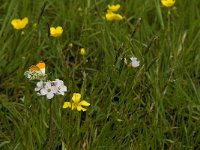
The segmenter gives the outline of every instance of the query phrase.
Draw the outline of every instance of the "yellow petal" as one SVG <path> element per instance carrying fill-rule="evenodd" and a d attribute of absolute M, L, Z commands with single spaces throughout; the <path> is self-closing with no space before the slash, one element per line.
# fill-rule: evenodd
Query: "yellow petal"
<path fill-rule="evenodd" d="M 65 102 L 63 105 L 63 108 L 71 108 L 72 106 L 73 105 L 69 102 Z"/>
<path fill-rule="evenodd" d="M 162 5 L 163 5 L 167 7 L 171 7 L 175 4 L 175 0 L 161 0 Z"/>
<path fill-rule="evenodd" d="M 74 103 L 79 103 L 80 102 L 81 94 L 77 93 L 74 93 L 72 99 Z"/>
<path fill-rule="evenodd" d="M 79 105 L 85 106 L 89 106 L 91 104 L 84 100 L 80 102 Z"/>
<path fill-rule="evenodd" d="M 73 102 L 72 104 L 72 108 L 71 106 L 72 110 L 76 109 L 76 104 L 75 106 Z"/>
<path fill-rule="evenodd" d="M 54 27 L 50 27 L 50 34 L 54 34 L 55 32 L 55 28 Z"/>
<path fill-rule="evenodd" d="M 18 25 L 20 21 L 19 19 L 13 19 L 11 22 L 12 26 L 16 29 L 18 29 Z"/>
<path fill-rule="evenodd" d="M 60 34 L 64 33 L 63 32 L 63 28 L 60 26 L 59 25 L 56 29 L 56 32 Z"/>
<path fill-rule="evenodd" d="M 114 19 L 114 14 L 112 13 L 107 13 L 106 16 L 105 16 L 108 21 L 113 21 Z"/>
<path fill-rule="evenodd" d="M 116 14 L 115 16 L 115 20 L 119 21 L 123 19 L 123 18 L 120 14 Z"/>
<path fill-rule="evenodd" d="M 14 28 L 18 30 L 25 28 L 28 23 L 28 19 L 26 16 L 25 18 L 21 20 L 22 19 L 13 19 L 11 22 L 11 23 L 13 27 Z"/>
<path fill-rule="evenodd" d="M 54 37 L 58 37 L 62 35 L 63 31 L 62 27 L 60 26 L 56 27 L 57 28 L 53 27 L 50 27 L 50 35 Z"/>
<path fill-rule="evenodd" d="M 119 4 L 115 5 L 108 5 L 108 9 L 113 12 L 115 12 L 119 10 L 120 6 Z"/>
<path fill-rule="evenodd" d="M 22 23 L 25 25 L 27 25 L 29 20 L 28 19 L 27 17 L 26 17 L 22 19 Z"/>
<path fill-rule="evenodd" d="M 80 50 L 80 54 L 84 56 L 86 53 L 86 52 L 85 48 L 81 48 Z"/>
<path fill-rule="evenodd" d="M 106 15 L 106 19 L 109 21 L 115 21 L 113 20 L 118 21 L 119 21 L 123 19 L 123 17 L 119 14 L 114 13 L 110 12 L 112 13 L 107 13 Z"/>
<path fill-rule="evenodd" d="M 77 108 L 78 111 L 82 111 L 80 110 L 84 111 L 88 110 L 84 108 L 80 105 L 78 105 Z"/>

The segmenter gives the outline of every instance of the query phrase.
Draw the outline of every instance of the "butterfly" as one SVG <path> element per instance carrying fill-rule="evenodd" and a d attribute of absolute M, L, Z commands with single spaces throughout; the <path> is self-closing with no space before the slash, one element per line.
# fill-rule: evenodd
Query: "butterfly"
<path fill-rule="evenodd" d="M 27 72 L 26 70 L 24 74 L 25 76 L 26 77 L 31 80 L 45 80 L 47 75 L 45 73 L 45 63 L 42 61 L 41 61 L 35 65 L 32 65 Z"/>

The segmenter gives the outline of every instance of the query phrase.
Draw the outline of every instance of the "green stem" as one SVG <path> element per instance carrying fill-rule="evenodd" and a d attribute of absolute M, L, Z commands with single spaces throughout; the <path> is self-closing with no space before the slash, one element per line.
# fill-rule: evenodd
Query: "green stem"
<path fill-rule="evenodd" d="M 158 0 L 154 0 L 156 8 L 158 15 L 159 21 L 160 19 L 161 28 L 164 29 L 164 24 L 162 16 L 162 14 L 160 6 L 160 2 Z"/>
<path fill-rule="evenodd" d="M 171 17 L 170 19 L 171 15 L 170 17 L 171 13 L 170 9 L 169 8 L 167 16 L 168 18 L 168 31 L 171 32 Z"/>
<path fill-rule="evenodd" d="M 50 138 L 49 136 L 50 139 L 49 140 L 50 150 L 51 150 L 55 149 L 53 147 L 54 144 L 53 143 L 53 136 L 52 132 L 53 134 L 52 129 L 53 125 L 52 114 L 52 100 L 50 100 L 50 104 L 49 108 L 50 106 L 50 111 L 49 124 L 49 134 Z"/>

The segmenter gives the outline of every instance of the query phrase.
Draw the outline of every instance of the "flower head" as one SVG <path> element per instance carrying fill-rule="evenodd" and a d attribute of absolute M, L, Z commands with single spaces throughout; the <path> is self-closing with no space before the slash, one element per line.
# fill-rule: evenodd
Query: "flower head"
<path fill-rule="evenodd" d="M 63 31 L 63 28 L 60 26 L 56 26 L 58 27 L 50 27 L 50 35 L 54 37 L 58 37 L 62 35 Z"/>
<path fill-rule="evenodd" d="M 106 13 L 105 17 L 102 17 L 109 21 L 119 21 L 124 19 L 124 17 L 123 17 L 119 14 L 114 12 L 117 12 L 119 10 L 120 6 L 119 4 L 115 5 L 108 5 L 107 13 Z"/>
<path fill-rule="evenodd" d="M 123 17 L 119 14 L 111 12 L 107 12 L 105 17 L 107 17 L 105 18 L 109 21 L 118 21 L 123 20 Z"/>
<path fill-rule="evenodd" d="M 131 57 L 130 59 L 130 63 L 128 63 L 126 57 L 124 60 L 125 64 L 128 64 L 126 65 L 131 66 L 135 68 L 139 66 L 140 65 L 140 61 L 138 61 L 136 57 Z"/>
<path fill-rule="evenodd" d="M 28 23 L 28 18 L 26 17 L 22 19 L 13 19 L 11 22 L 11 23 L 13 27 L 14 28 L 18 30 L 20 30 L 24 28 L 25 28 Z"/>
<path fill-rule="evenodd" d="M 64 91 L 65 93 L 67 91 L 67 87 L 65 86 L 63 81 L 58 79 L 54 80 L 56 81 L 52 81 L 54 85 L 55 86 L 57 91 L 56 94 L 59 95 L 64 95 Z"/>
<path fill-rule="evenodd" d="M 46 95 L 47 97 L 47 99 L 51 99 L 55 96 L 54 95 L 57 91 L 56 87 L 54 86 L 52 86 L 51 82 L 47 82 L 43 85 L 45 86 L 40 90 L 40 94 L 42 95 Z"/>
<path fill-rule="evenodd" d="M 108 11 L 110 11 L 115 12 L 119 10 L 120 6 L 119 4 L 115 5 L 108 5 Z"/>
<path fill-rule="evenodd" d="M 63 94 L 67 91 L 67 87 L 64 84 L 62 80 L 57 79 L 54 81 L 46 81 L 48 82 L 42 81 L 38 82 L 36 85 L 35 91 L 36 91 L 38 96 L 46 95 L 47 99 L 52 99 L 56 93 L 56 95 L 63 95 L 65 95 Z"/>
<path fill-rule="evenodd" d="M 88 106 L 91 104 L 84 100 L 81 101 L 81 94 L 79 93 L 74 93 L 72 98 L 72 102 L 66 102 L 63 104 L 63 108 L 71 108 L 73 111 L 75 109 L 79 111 L 86 111 L 86 108 L 82 107 L 83 106 Z"/>
<path fill-rule="evenodd" d="M 175 0 L 161 0 L 162 5 L 164 5 L 166 7 L 171 7 L 175 4 Z"/>
<path fill-rule="evenodd" d="M 45 85 L 45 82 L 41 80 L 42 81 L 37 82 L 36 86 L 35 91 L 37 91 L 37 92 L 41 90 Z M 40 93 L 38 93 L 38 94 L 39 94 Z"/>
<path fill-rule="evenodd" d="M 84 56 L 86 53 L 86 52 L 85 48 L 81 48 L 80 51 L 80 55 Z"/>

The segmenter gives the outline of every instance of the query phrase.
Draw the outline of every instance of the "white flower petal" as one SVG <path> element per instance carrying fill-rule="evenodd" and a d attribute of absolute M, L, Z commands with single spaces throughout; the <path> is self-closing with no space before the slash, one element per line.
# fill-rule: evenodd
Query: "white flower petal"
<path fill-rule="evenodd" d="M 57 93 L 58 91 L 56 86 L 52 86 L 51 89 L 52 94 L 53 93 Z"/>
<path fill-rule="evenodd" d="M 48 93 L 47 93 L 46 97 L 47 95 L 47 99 L 52 99 L 54 95 L 54 94 L 50 92 Z"/>
<path fill-rule="evenodd" d="M 43 86 L 43 82 L 41 81 L 39 83 L 38 81 L 36 85 L 38 86 L 36 87 L 42 87 Z"/>
<path fill-rule="evenodd" d="M 37 87 L 33 90 L 37 91 L 41 90 L 39 89 L 42 89 Z"/>
<path fill-rule="evenodd" d="M 138 67 L 140 65 L 140 61 L 138 61 L 136 57 L 131 57 L 130 60 L 131 58 L 131 63 L 132 67 Z"/>
<path fill-rule="evenodd" d="M 41 89 L 40 91 L 41 95 L 45 95 L 49 92 L 45 89 Z"/>
<path fill-rule="evenodd" d="M 132 66 L 134 67 L 138 67 L 139 66 L 139 62 L 132 62 Z"/>
<path fill-rule="evenodd" d="M 46 89 L 51 87 L 51 81 L 47 82 L 46 81 L 45 87 Z"/>
<path fill-rule="evenodd" d="M 67 92 L 67 87 L 63 85 L 64 86 L 60 86 L 60 90 L 65 92 L 66 90 Z"/>

